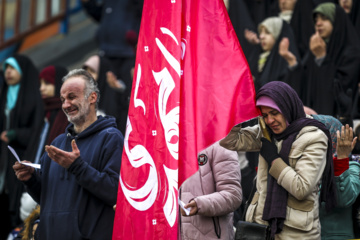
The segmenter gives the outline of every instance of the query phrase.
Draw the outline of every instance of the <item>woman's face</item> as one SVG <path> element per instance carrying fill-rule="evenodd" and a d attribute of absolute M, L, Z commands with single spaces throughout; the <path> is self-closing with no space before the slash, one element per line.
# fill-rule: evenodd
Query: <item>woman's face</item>
<path fill-rule="evenodd" d="M 43 79 L 41 79 L 40 82 L 41 83 L 40 87 L 40 91 L 42 98 L 47 98 L 56 96 L 55 95 L 55 85 L 47 82 Z"/>
<path fill-rule="evenodd" d="M 21 76 L 20 74 L 15 68 L 8 64 L 6 67 L 5 72 L 5 80 L 8 86 L 9 85 L 15 85 L 20 82 L 21 78 Z"/>
<path fill-rule="evenodd" d="M 296 3 L 298 1 L 296 0 L 280 0 L 278 1 L 279 3 L 279 7 L 281 12 L 286 11 L 293 11 Z"/>
<path fill-rule="evenodd" d="M 340 7 L 341 6 L 344 10 L 348 15 L 351 11 L 352 5 L 352 0 L 339 0 Z"/>
<path fill-rule="evenodd" d="M 275 134 L 279 134 L 283 132 L 287 127 L 286 120 L 282 113 L 281 113 L 277 110 L 276 109 L 264 106 L 261 106 L 261 111 L 266 124 Z"/>
<path fill-rule="evenodd" d="M 333 30 L 333 26 L 330 20 L 325 16 L 323 14 L 317 13 L 315 19 L 315 30 L 318 31 L 322 39 L 326 39 L 330 38 L 331 34 Z"/>
<path fill-rule="evenodd" d="M 275 39 L 271 33 L 263 26 L 261 26 L 260 31 L 260 43 L 263 50 L 264 51 L 271 51 L 273 47 L 275 44 Z"/>
<path fill-rule="evenodd" d="M 93 68 L 86 66 L 85 65 L 84 70 L 85 70 L 91 74 L 95 81 L 99 80 L 97 79 L 98 77 L 98 74 Z"/>

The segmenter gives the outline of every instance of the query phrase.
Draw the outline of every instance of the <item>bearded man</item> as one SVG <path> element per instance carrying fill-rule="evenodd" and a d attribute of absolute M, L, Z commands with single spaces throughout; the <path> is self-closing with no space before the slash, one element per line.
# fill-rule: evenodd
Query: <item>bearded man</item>
<path fill-rule="evenodd" d="M 116 202 L 123 144 L 123 136 L 116 126 L 115 118 L 109 117 L 96 116 L 97 107 L 100 97 L 96 82 L 89 73 L 81 69 L 75 69 L 67 74 L 63 79 L 63 84 L 60 91 L 60 96 L 62 103 L 62 108 L 70 123 L 63 134 L 59 135 L 49 146 L 45 146 L 45 152 L 41 159 L 41 171 L 16 162 L 13 168 L 18 179 L 24 183 L 30 195 L 41 205 L 40 239 L 75 239 L 111 239 L 114 215 L 113 206 Z"/>

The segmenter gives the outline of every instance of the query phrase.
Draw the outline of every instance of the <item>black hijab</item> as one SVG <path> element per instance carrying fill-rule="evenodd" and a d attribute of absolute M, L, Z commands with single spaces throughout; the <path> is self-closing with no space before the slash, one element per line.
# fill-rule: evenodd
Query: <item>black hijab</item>
<path fill-rule="evenodd" d="M 19 155 L 22 159 L 33 160 L 36 153 L 36 148 L 37 147 L 32 146 L 33 141 L 36 146 L 37 140 L 31 141 L 32 137 L 36 139 L 41 131 L 44 114 L 44 109 L 42 100 L 40 94 L 39 87 L 40 87 L 38 78 L 39 74 L 38 71 L 30 59 L 24 55 L 15 55 L 13 56 L 19 65 L 22 72 L 20 83 L 20 87 L 16 104 L 10 113 L 10 129 L 15 129 L 17 138 L 10 143 L 13 148 L 17 151 L 19 150 Z M 4 80 L 2 89 L 3 89 L 0 99 L 0 127 L 1 131 L 4 131 L 6 117 L 4 111 L 6 107 L 7 94 L 8 86 Z"/>
<path fill-rule="evenodd" d="M 309 41 L 310 37 L 314 34 L 315 30 L 314 29 L 314 24 L 312 16 L 312 10 L 319 4 L 325 2 L 334 2 L 334 0 L 297 0 L 290 23 L 292 29 L 294 33 L 296 43 L 298 47 L 301 58 L 305 55 L 309 48 Z"/>
<path fill-rule="evenodd" d="M 263 96 L 270 97 L 277 105 L 289 124 L 285 130 L 279 134 L 275 134 L 269 129 L 272 134 L 278 141 L 283 140 L 281 150 L 279 154 L 285 163 L 289 164 L 289 160 L 288 158 L 292 145 L 301 129 L 307 126 L 316 126 L 325 133 L 328 138 L 328 145 L 326 163 L 322 178 L 320 198 L 320 202 L 326 202 L 326 209 L 329 210 L 336 205 L 335 184 L 333 176 L 333 171 L 332 148 L 331 137 L 328 129 L 320 122 L 314 119 L 306 118 L 302 103 L 296 92 L 286 83 L 277 81 L 273 81 L 263 86 L 258 92 L 256 98 L 258 99 Z M 271 227 L 271 231 L 273 236 L 277 233 L 281 232 L 283 227 L 284 221 L 286 217 L 286 210 L 288 194 L 286 190 L 282 186 L 278 185 L 276 181 L 272 176 L 268 175 L 267 193 L 263 215 L 263 220 L 268 221 Z"/>
<path fill-rule="evenodd" d="M 2 88 L 2 93 L 0 97 L 0 132 L 7 130 L 14 130 L 16 134 L 14 139 L 8 144 L 13 147 L 19 156 L 21 160 L 25 160 L 34 161 L 44 116 L 44 108 L 39 89 L 39 75 L 37 70 L 31 60 L 27 57 L 23 55 L 15 55 L 13 56 L 22 72 L 20 82 L 20 86 L 16 103 L 14 107 L 10 112 L 9 129 L 6 129 L 6 117 L 5 112 L 7 97 L 8 86 L 4 80 Z M 23 185 L 16 177 L 13 171 L 12 166 L 16 160 L 7 148 L 7 144 L 1 141 L 0 146 L 0 170 L 5 170 L 6 185 L 4 186 L 8 189 L 9 203 L 8 209 L 11 214 L 10 222 L 13 227 L 17 226 L 21 221 L 19 217 L 20 198 L 23 191 Z"/>
<path fill-rule="evenodd" d="M 346 48 L 352 47 L 359 51 L 360 46 L 359 39 L 356 32 L 345 12 L 339 5 L 335 5 L 335 21 L 333 25 L 333 30 L 331 35 L 330 40 L 327 46 L 327 54 L 326 59 L 330 60 L 336 64 L 334 65 L 339 65 L 341 60 L 341 56 Z"/>
<path fill-rule="evenodd" d="M 349 14 L 347 14 L 350 20 L 355 28 L 357 32 L 359 37 L 360 37 L 360 1 L 356 0 L 353 0 L 351 10 Z M 339 0 L 335 1 L 339 4 Z"/>
<path fill-rule="evenodd" d="M 257 29 L 256 25 L 244 0 L 229 0 L 229 16 L 237 36 L 246 59 L 252 59 L 252 56 L 258 56 L 260 49 L 256 46 L 255 46 L 248 42 L 246 38 L 244 33 L 246 29 L 256 33 Z"/>
<path fill-rule="evenodd" d="M 320 67 L 315 62 L 313 54 L 309 50 L 304 59 L 304 69 L 305 73 L 304 78 L 304 104 L 310 107 L 320 114 L 333 115 L 331 116 L 341 115 L 342 107 L 338 107 L 340 103 L 337 102 L 339 93 L 346 93 L 348 89 L 354 90 L 350 98 L 354 99 L 355 92 L 358 82 L 360 74 L 360 41 L 354 28 L 348 17 L 344 11 L 340 6 L 335 5 L 335 20 L 333 26 L 333 30 L 327 45 L 326 56 Z"/>
<path fill-rule="evenodd" d="M 97 81 L 100 92 L 101 98 L 100 97 L 99 109 L 105 111 L 106 115 L 110 115 L 115 117 L 119 117 L 117 115 L 117 109 L 116 105 L 121 103 L 116 103 L 116 98 L 119 94 L 120 93 L 110 87 L 107 82 L 107 72 L 110 71 L 115 72 L 113 69 L 111 62 L 106 58 L 104 57 L 99 57 L 100 59 L 100 63 L 98 77 Z"/>
<path fill-rule="evenodd" d="M 273 14 L 272 15 L 273 10 L 272 10 L 274 2 L 276 2 L 279 0 L 244 0 L 245 3 L 249 11 L 251 17 L 256 25 L 257 25 L 261 22 L 268 17 L 272 16 Z"/>

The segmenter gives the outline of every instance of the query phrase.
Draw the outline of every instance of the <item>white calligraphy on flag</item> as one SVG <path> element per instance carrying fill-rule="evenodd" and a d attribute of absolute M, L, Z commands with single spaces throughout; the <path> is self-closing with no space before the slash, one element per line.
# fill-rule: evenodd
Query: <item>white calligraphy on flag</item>
<path fill-rule="evenodd" d="M 132 128 L 131 123 L 131 119 L 128 119 L 125 140 L 125 151 L 132 166 L 137 168 L 146 164 L 150 165 L 149 175 L 145 184 L 141 188 L 137 189 L 123 182 L 120 175 L 120 184 L 126 198 L 133 207 L 140 211 L 144 211 L 148 209 L 154 204 L 158 190 L 158 185 L 157 170 L 153 159 L 146 148 L 141 145 L 137 145 L 130 150 L 128 143 Z M 166 146 L 174 160 L 178 161 L 179 137 L 179 114 L 180 108 L 177 106 L 169 110 L 167 108 L 167 103 L 171 94 L 175 88 L 175 83 L 168 69 L 165 67 L 159 72 L 152 71 L 154 79 L 159 87 L 158 100 L 158 109 L 162 126 L 164 130 Z M 178 179 L 178 169 L 171 169 L 164 165 L 163 167 L 167 180 L 167 190 L 168 192 L 166 201 L 163 207 L 164 214 L 170 226 L 173 227 L 176 221 L 177 209 Z M 157 46 L 167 61 L 180 77 L 180 63 L 166 48 L 162 43 L 160 39 L 154 38 Z M 138 67 L 134 99 L 134 107 L 143 107 L 145 116 L 146 108 L 144 101 L 138 98 L 138 90 L 141 79 L 141 66 L 139 63 Z M 173 33 L 168 28 L 160 28 L 163 34 L 171 37 L 177 45 L 179 45 Z"/>

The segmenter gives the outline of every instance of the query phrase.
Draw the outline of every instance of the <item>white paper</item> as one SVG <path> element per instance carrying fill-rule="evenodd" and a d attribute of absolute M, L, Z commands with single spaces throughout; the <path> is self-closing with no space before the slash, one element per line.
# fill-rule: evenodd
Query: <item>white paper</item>
<path fill-rule="evenodd" d="M 41 168 L 41 165 L 39 164 L 31 163 L 21 162 L 21 164 L 29 166 L 34 168 L 39 169 Z"/>
<path fill-rule="evenodd" d="M 19 163 L 24 165 L 39 169 L 41 168 L 40 164 L 36 164 L 32 163 L 21 162 L 19 157 L 18 156 L 16 152 L 12 147 L 8 145 L 9 150 L 10 150 Z"/>
<path fill-rule="evenodd" d="M 9 150 L 10 150 L 15 157 L 20 164 L 21 162 L 17 154 L 14 149 L 10 146 L 8 145 Z"/>
<path fill-rule="evenodd" d="M 190 213 L 191 208 L 186 208 L 183 206 L 187 205 L 179 199 L 178 200 L 179 204 L 181 208 L 185 211 L 186 215 L 189 215 Z"/>

